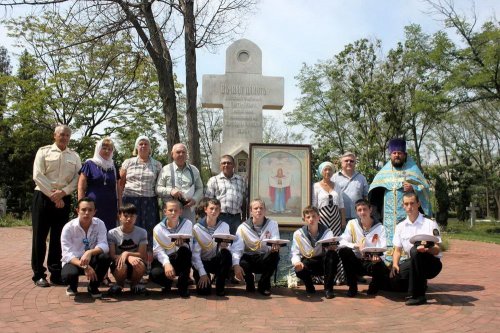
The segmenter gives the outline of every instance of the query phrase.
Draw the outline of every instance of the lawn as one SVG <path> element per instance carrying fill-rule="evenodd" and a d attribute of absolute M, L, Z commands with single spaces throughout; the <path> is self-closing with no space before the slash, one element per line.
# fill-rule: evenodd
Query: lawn
<path fill-rule="evenodd" d="M 459 221 L 455 219 L 449 219 L 447 228 L 443 228 L 443 234 L 444 238 L 477 241 L 500 244 L 500 221 L 492 222 L 476 222 L 472 229 L 470 226 L 470 221 L 465 222 Z"/>

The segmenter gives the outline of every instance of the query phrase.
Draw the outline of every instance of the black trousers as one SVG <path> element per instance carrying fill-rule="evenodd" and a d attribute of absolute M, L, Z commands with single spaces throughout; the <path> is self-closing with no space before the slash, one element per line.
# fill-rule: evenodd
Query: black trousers
<path fill-rule="evenodd" d="M 211 259 L 206 261 L 202 260 L 203 265 L 206 272 L 215 274 L 216 286 L 216 291 L 223 291 L 225 287 L 225 282 L 229 275 L 230 270 L 232 265 L 232 255 L 228 249 L 220 249 L 217 254 Z M 198 288 L 198 282 L 200 278 L 199 272 L 193 267 L 193 275 L 196 283 L 197 293 L 201 295 L 206 295 L 210 294 L 211 290 L 211 282 L 207 287 L 203 288 Z"/>
<path fill-rule="evenodd" d="M 261 274 L 261 277 L 258 283 L 259 290 L 263 290 L 270 289 L 271 285 L 271 278 L 273 274 L 277 268 L 279 261 L 279 252 L 274 252 L 268 251 L 267 253 L 261 254 L 258 253 L 254 254 L 243 254 L 240 260 L 240 265 L 244 271 L 245 277 L 245 281 L 247 286 L 252 286 L 254 283 L 254 278 L 253 273 Z"/>
<path fill-rule="evenodd" d="M 90 287 L 98 287 L 102 281 L 107 272 L 111 262 L 110 256 L 106 253 L 102 253 L 92 257 L 89 264 L 95 271 L 97 276 L 97 281 L 90 281 L 89 284 Z M 62 268 L 61 277 L 63 282 L 68 285 L 75 291 L 78 285 L 79 276 L 85 274 L 84 270 L 80 267 L 67 262 Z"/>
<path fill-rule="evenodd" d="M 221 213 L 219 218 L 228 224 L 230 228 L 230 234 L 235 235 L 238 227 L 241 223 L 241 214 L 237 214 Z"/>
<path fill-rule="evenodd" d="M 296 275 L 302 280 L 307 287 L 312 287 L 313 285 L 312 276 L 324 276 L 324 286 L 325 290 L 329 290 L 333 289 L 334 284 L 334 280 L 337 273 L 337 268 L 340 258 L 335 250 L 328 250 L 327 252 L 320 256 L 309 258 L 303 257 L 301 261 L 304 265 L 304 268 L 298 272 L 296 270 Z"/>
<path fill-rule="evenodd" d="M 169 255 L 170 264 L 172 265 L 178 278 L 177 286 L 180 293 L 186 292 L 188 288 L 188 283 L 191 266 L 191 258 L 192 254 L 190 249 L 188 247 L 182 246 L 176 252 Z M 154 282 L 167 289 L 167 290 L 171 288 L 172 282 L 165 274 L 164 268 L 162 264 L 156 259 L 152 262 L 152 266 L 150 274 L 150 279 Z"/>
<path fill-rule="evenodd" d="M 389 271 L 384 262 L 380 261 L 375 263 L 369 260 L 363 260 L 357 257 L 352 249 L 347 247 L 339 249 L 339 254 L 343 264 L 346 276 L 346 282 L 350 289 L 357 289 L 357 275 L 363 276 L 366 275 L 374 277 L 369 287 L 379 289 L 383 288 L 384 282 L 384 278 L 388 275 Z"/>
<path fill-rule="evenodd" d="M 34 192 L 32 207 L 32 229 L 33 233 L 32 242 L 32 255 L 31 262 L 33 273 L 32 281 L 36 281 L 42 278 L 46 278 L 44 263 L 47 250 L 46 242 L 50 231 L 50 237 L 47 264 L 48 268 L 51 273 L 51 280 L 57 280 L 61 278 L 61 234 L 63 227 L 69 220 L 71 196 L 67 195 L 63 199 L 65 206 L 62 208 L 56 208 L 54 203 L 44 194 L 40 191 L 36 190 Z"/>
<path fill-rule="evenodd" d="M 416 245 L 410 250 L 410 259 L 404 262 L 399 265 L 400 270 L 398 274 L 390 280 L 390 285 L 392 290 L 401 292 L 408 291 L 408 294 L 415 298 L 417 297 L 424 296 L 427 283 L 427 279 L 431 279 L 437 276 L 442 269 L 442 264 L 440 259 L 429 253 L 421 253 L 416 250 Z"/>

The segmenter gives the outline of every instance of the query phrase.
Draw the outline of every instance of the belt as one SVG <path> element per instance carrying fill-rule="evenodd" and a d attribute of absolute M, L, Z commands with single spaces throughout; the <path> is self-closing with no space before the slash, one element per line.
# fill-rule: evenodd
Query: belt
<path fill-rule="evenodd" d="M 241 214 L 241 213 L 232 214 L 227 212 L 224 212 L 220 214 L 222 215 L 237 216 Z"/>

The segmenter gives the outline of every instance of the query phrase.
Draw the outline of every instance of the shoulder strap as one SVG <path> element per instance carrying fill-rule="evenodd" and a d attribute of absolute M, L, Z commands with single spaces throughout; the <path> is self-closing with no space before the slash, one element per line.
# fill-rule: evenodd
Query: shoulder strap
<path fill-rule="evenodd" d="M 170 165 L 171 179 L 171 187 L 174 188 L 175 188 L 175 175 L 174 170 L 172 162 Z"/>
<path fill-rule="evenodd" d="M 170 164 L 171 180 L 171 185 L 173 189 L 175 186 L 175 175 L 174 171 L 173 162 Z M 191 168 L 190 164 L 186 163 L 186 166 L 190 174 L 191 180 L 191 184 L 188 186 L 192 186 L 193 185 L 195 181 L 194 178 L 194 174 Z"/>

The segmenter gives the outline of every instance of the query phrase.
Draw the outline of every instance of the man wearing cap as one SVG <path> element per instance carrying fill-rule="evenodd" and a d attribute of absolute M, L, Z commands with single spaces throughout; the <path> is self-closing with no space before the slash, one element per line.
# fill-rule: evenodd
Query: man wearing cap
<path fill-rule="evenodd" d="M 72 192 L 76 190 L 78 179 L 78 173 L 81 168 L 81 161 L 79 155 L 68 147 L 71 134 L 71 129 L 66 125 L 60 125 L 55 128 L 54 135 L 54 144 L 42 147 L 38 150 L 34 161 L 33 172 L 33 179 L 36 185 L 33 197 L 32 216 L 32 228 L 33 232 L 32 243 L 32 254 L 31 261 L 33 273 L 32 279 L 37 287 L 49 287 L 45 271 L 44 263 L 47 247 L 47 237 L 50 233 L 49 246 L 47 260 L 47 265 L 51 274 L 50 279 L 53 284 L 61 284 L 61 247 L 60 238 L 63 227 L 69 220 L 71 197 Z"/>
<path fill-rule="evenodd" d="M 210 178 L 207 183 L 206 197 L 218 199 L 221 203 L 221 213 L 219 217 L 220 219 L 228 224 L 230 228 L 230 233 L 234 235 L 238 227 L 241 223 L 242 218 L 242 214 L 245 210 L 246 183 L 243 177 L 234 173 L 234 158 L 230 155 L 222 155 L 220 162 L 220 168 L 221 172 L 217 175 Z"/>
<path fill-rule="evenodd" d="M 187 149 L 184 144 L 179 143 L 174 145 L 171 151 L 173 162 L 164 166 L 158 178 L 156 190 L 157 194 L 166 202 L 168 199 L 173 198 L 179 200 L 183 206 L 181 217 L 186 218 L 193 222 L 196 221 L 195 216 L 194 208 L 203 196 L 203 185 L 199 170 L 193 165 L 187 163 Z"/>
<path fill-rule="evenodd" d="M 427 302 L 425 295 L 427 284 L 427 279 L 431 279 L 437 276 L 440 272 L 442 267 L 439 243 L 441 243 L 439 228 L 436 222 L 426 218 L 419 211 L 420 203 L 417 194 L 413 192 L 403 194 L 403 206 L 407 215 L 406 219 L 399 223 L 396 228 L 393 240 L 394 251 L 392 268 L 390 275 L 390 280 L 391 290 L 398 291 L 408 291 L 409 297 L 407 297 L 406 305 L 421 305 Z"/>
<path fill-rule="evenodd" d="M 390 139 L 388 148 L 390 155 L 390 159 L 376 175 L 369 189 L 369 195 L 370 201 L 376 208 L 378 213 L 382 217 L 383 223 L 386 229 L 388 250 L 385 257 L 385 261 L 392 262 L 392 240 L 397 223 L 405 218 L 406 214 L 403 208 L 403 196 L 405 193 L 412 192 L 418 196 L 423 213 L 430 216 L 431 213 L 429 185 L 422 173 L 414 161 L 406 152 L 406 141 L 403 139 Z"/>
<path fill-rule="evenodd" d="M 340 157 L 341 164 L 341 170 L 334 174 L 332 181 L 342 190 L 344 205 L 346 216 L 346 222 L 356 218 L 355 202 L 368 196 L 368 189 L 369 187 L 366 178 L 360 173 L 356 171 L 356 157 L 354 153 L 350 152 L 347 152 Z"/>

